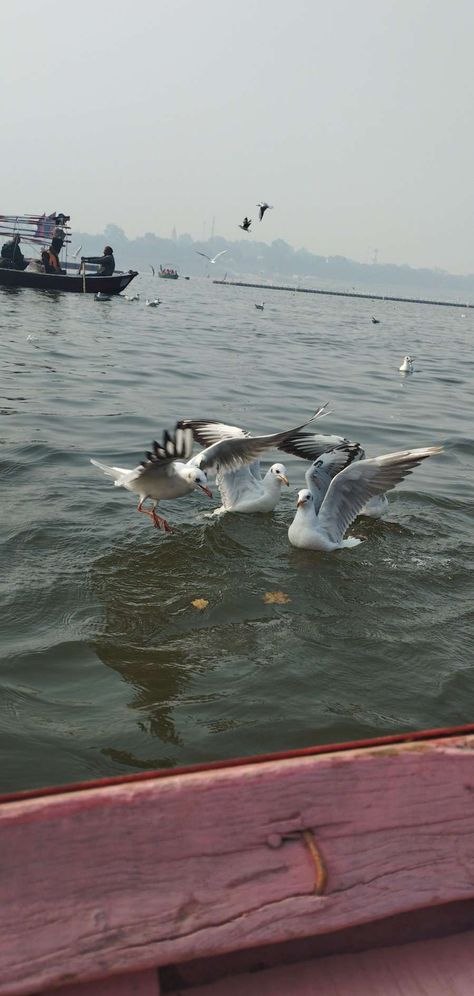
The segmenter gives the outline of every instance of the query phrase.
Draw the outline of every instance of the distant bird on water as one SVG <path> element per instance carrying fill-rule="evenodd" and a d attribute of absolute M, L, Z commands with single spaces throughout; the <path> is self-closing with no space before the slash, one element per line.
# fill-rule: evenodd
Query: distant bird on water
<path fill-rule="evenodd" d="M 145 305 L 149 307 L 156 307 L 160 304 L 162 303 L 160 299 L 154 299 L 152 300 L 146 299 Z"/>
<path fill-rule="evenodd" d="M 249 220 L 247 216 L 245 217 L 244 218 L 243 223 L 239 225 L 240 228 L 246 232 L 250 231 L 250 226 L 252 221 L 250 218 Z"/>
<path fill-rule="evenodd" d="M 372 323 L 375 324 L 379 324 L 380 322 L 380 320 L 376 319 L 373 315 L 372 319 Z"/>
<path fill-rule="evenodd" d="M 125 299 L 126 300 L 130 303 L 136 302 L 140 299 L 140 295 L 138 294 L 133 294 L 135 295 L 127 296 L 129 295 L 124 295 Z"/>
<path fill-rule="evenodd" d="M 196 253 L 208 259 L 211 264 L 215 264 L 217 259 L 224 254 L 228 252 L 228 250 L 223 250 L 215 255 L 213 258 L 209 257 L 206 253 L 196 250 L 195 251 Z"/>
<path fill-rule="evenodd" d="M 405 356 L 401 365 L 399 368 L 399 372 L 409 373 L 413 373 L 414 368 L 413 363 L 414 358 L 410 356 Z"/>
<path fill-rule="evenodd" d="M 264 302 L 260 303 L 262 304 L 255 304 L 255 308 L 260 311 L 263 311 L 264 309 Z"/>
<path fill-rule="evenodd" d="M 273 206 L 264 201 L 258 203 L 259 211 L 259 220 L 262 221 L 265 211 L 273 208 Z"/>
<path fill-rule="evenodd" d="M 95 300 L 98 301 L 110 301 L 110 296 L 100 291 L 98 291 L 95 295 Z"/>

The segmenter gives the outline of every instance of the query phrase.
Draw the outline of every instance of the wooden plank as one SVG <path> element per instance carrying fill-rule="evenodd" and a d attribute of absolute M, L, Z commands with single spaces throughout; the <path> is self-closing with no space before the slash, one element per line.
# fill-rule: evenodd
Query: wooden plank
<path fill-rule="evenodd" d="M 50 991 L 43 996 L 160 996 L 160 987 L 157 969 L 144 972 L 131 973 L 121 976 L 114 976 L 90 982 L 75 984 Z"/>
<path fill-rule="evenodd" d="M 211 984 L 189 990 L 190 996 L 316 996 L 471 996 L 474 991 L 474 931 L 447 938 L 348 955 L 335 956 L 223 979 Z"/>
<path fill-rule="evenodd" d="M 0 808 L 0 993 L 15 996 L 75 982 L 326 932 L 421 907 L 474 896 L 474 793 L 473 736 L 454 739 L 360 750 L 204 772 L 8 803 Z M 311 830 L 329 869 L 325 896 L 315 895 L 315 865 L 301 831 Z"/>

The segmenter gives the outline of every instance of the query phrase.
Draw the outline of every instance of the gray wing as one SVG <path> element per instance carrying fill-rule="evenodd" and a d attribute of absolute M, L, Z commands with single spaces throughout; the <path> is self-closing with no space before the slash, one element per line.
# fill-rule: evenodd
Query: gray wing
<path fill-rule="evenodd" d="M 279 433 L 261 436 L 244 436 L 225 438 L 212 444 L 192 458 L 191 462 L 205 471 L 232 471 L 237 470 L 242 466 L 257 460 L 262 453 L 269 449 L 278 447 L 288 435 L 297 431 L 312 421 L 324 414 L 327 404 L 316 411 L 308 421 L 295 428 L 289 429 Z"/>
<path fill-rule="evenodd" d="M 319 458 L 313 462 L 306 472 L 305 477 L 307 486 L 313 497 L 315 511 L 317 515 L 333 478 L 352 463 L 363 458 L 363 452 L 358 444 L 345 442 L 321 454 Z"/>
<path fill-rule="evenodd" d="M 207 254 L 197 250 L 195 250 L 195 253 L 200 255 L 209 260 L 210 261 L 211 259 Z"/>
<path fill-rule="evenodd" d="M 154 440 L 152 449 L 146 453 L 146 458 L 136 470 L 136 477 L 144 477 L 171 476 L 174 472 L 173 464 L 176 460 L 188 461 L 192 453 L 193 445 L 193 436 L 190 428 L 182 427 L 178 422 L 173 435 L 166 430 L 163 434 L 163 440 L 162 445 Z"/>
<path fill-rule="evenodd" d="M 207 447 L 225 438 L 240 437 L 248 437 L 250 434 L 239 427 L 212 420 L 183 420 L 179 423 L 182 427 L 191 430 L 195 441 L 199 443 L 202 447 Z"/>
<path fill-rule="evenodd" d="M 365 460 L 355 462 L 335 476 L 330 485 L 321 507 L 318 518 L 318 526 L 332 542 L 340 544 L 346 531 L 370 499 L 395 487 L 425 459 L 442 451 L 440 447 L 429 447 L 396 452 Z"/>
<path fill-rule="evenodd" d="M 290 435 L 279 448 L 285 452 L 302 458 L 308 460 L 315 461 L 323 452 L 343 444 L 348 444 L 351 442 L 344 437 L 333 435 L 326 435 L 318 433 L 310 433 L 301 432 Z"/>
<path fill-rule="evenodd" d="M 252 472 L 252 466 L 246 465 L 235 471 L 229 472 L 218 472 L 216 482 L 220 491 L 224 508 L 228 509 L 234 507 L 242 501 L 248 501 L 261 498 L 264 493 L 262 481 L 258 479 Z"/>

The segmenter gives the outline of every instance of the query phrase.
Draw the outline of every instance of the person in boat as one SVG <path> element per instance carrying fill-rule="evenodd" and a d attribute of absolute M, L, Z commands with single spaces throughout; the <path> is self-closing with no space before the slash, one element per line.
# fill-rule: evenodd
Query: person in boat
<path fill-rule="evenodd" d="M 110 276 L 114 273 L 115 267 L 115 261 L 112 247 L 108 246 L 105 246 L 102 257 L 81 257 L 81 262 L 87 262 L 99 264 L 101 266 L 96 276 Z"/>
<path fill-rule="evenodd" d="M 55 274 L 63 272 L 60 267 L 58 255 L 51 250 L 51 249 L 43 249 L 41 253 L 41 258 L 45 273 Z"/>
<path fill-rule="evenodd" d="M 20 235 L 16 234 L 13 238 L 2 246 L 0 263 L 1 267 L 21 270 L 25 270 L 28 264 L 19 247 L 20 240 Z"/>
<path fill-rule="evenodd" d="M 55 219 L 56 223 L 52 233 L 51 251 L 55 253 L 58 258 L 63 246 L 66 237 L 66 233 L 63 226 L 70 220 L 70 216 L 67 216 L 60 212 Z"/>

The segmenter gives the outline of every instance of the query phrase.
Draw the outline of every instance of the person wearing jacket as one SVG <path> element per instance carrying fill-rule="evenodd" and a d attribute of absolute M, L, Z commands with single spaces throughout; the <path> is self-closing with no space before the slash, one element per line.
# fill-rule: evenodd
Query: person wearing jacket
<path fill-rule="evenodd" d="M 114 273 L 115 267 L 115 261 L 112 247 L 106 245 L 102 257 L 81 257 L 81 262 L 87 262 L 99 264 L 101 266 L 96 276 L 110 276 Z"/>
<path fill-rule="evenodd" d="M 2 246 L 1 253 L 1 261 L 0 265 L 5 268 L 9 268 L 14 269 L 21 270 L 25 270 L 28 264 L 19 247 L 20 237 L 17 233 L 13 238 Z"/>

